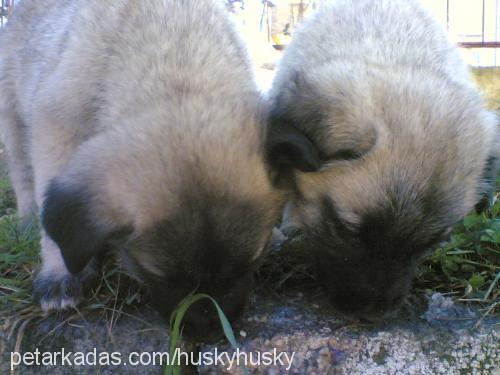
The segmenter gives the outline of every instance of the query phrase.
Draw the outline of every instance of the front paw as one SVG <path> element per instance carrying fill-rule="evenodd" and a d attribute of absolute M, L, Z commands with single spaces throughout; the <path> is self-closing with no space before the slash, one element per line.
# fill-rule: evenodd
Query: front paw
<path fill-rule="evenodd" d="M 43 311 L 60 310 L 66 310 L 74 308 L 80 304 L 85 298 L 86 293 L 98 280 L 97 273 L 93 271 L 85 271 L 78 275 L 66 274 L 62 276 L 57 276 L 49 274 L 39 273 L 35 278 L 33 284 L 33 300 L 38 303 Z"/>
<path fill-rule="evenodd" d="M 34 281 L 33 288 L 33 300 L 38 303 L 43 311 L 58 310 L 67 310 L 75 307 L 84 299 L 83 286 L 79 276 L 67 275 L 61 277 L 38 275 L 37 276 Z"/>

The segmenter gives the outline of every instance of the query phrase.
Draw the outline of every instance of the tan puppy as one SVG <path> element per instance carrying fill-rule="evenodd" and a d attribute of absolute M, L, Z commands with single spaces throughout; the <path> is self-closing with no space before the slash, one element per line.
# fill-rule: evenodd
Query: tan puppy
<path fill-rule="evenodd" d="M 19 5 L 1 39 L 0 82 L 0 120 L 20 214 L 25 217 L 36 206 L 42 210 L 42 267 L 34 284 L 34 292 L 43 309 L 63 309 L 79 302 L 95 259 L 111 240 L 120 246 L 127 264 L 150 288 L 159 309 L 168 316 L 180 299 L 194 291 L 208 293 L 218 300 L 231 318 L 241 311 L 251 286 L 252 274 L 263 254 L 281 203 L 270 182 L 264 161 L 262 125 L 259 115 L 259 98 L 245 50 L 219 2 L 214 0 L 118 0 L 114 1 L 52 0 L 42 2 L 25 0 Z M 191 314 L 185 333 L 206 339 L 216 316 L 205 312 L 209 304 L 200 303 Z"/>
<path fill-rule="evenodd" d="M 337 0 L 323 6 L 297 32 L 284 54 L 270 94 L 273 103 L 268 141 L 268 157 L 278 172 L 277 182 L 295 191 L 294 220 L 304 228 L 310 250 L 317 260 L 319 274 L 335 306 L 342 312 L 369 319 L 377 319 L 394 310 L 408 291 L 414 272 L 415 263 L 427 249 L 449 233 L 451 226 L 471 209 L 485 190 L 494 164 L 493 155 L 498 153 L 496 117 L 485 110 L 480 95 L 470 81 L 466 66 L 435 20 L 414 0 Z"/>

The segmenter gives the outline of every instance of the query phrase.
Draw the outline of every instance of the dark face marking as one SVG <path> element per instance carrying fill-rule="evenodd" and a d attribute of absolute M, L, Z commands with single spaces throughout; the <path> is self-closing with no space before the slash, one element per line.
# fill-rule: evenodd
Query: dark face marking
<path fill-rule="evenodd" d="M 250 202 L 225 199 L 203 201 L 199 199 L 184 203 L 178 214 L 159 224 L 148 232 L 129 242 L 125 248 L 135 261 L 140 277 L 150 289 L 154 306 L 167 320 L 180 301 L 190 293 L 206 293 L 216 299 L 230 320 L 234 320 L 242 313 L 252 286 L 252 276 L 259 263 L 252 258 L 264 246 L 263 235 L 271 227 L 265 224 L 263 209 Z M 194 340 L 213 341 L 223 335 L 215 310 L 209 301 L 199 301 L 190 308 L 185 318 L 184 335 Z"/>
<path fill-rule="evenodd" d="M 344 314 L 370 320 L 378 320 L 392 313 L 398 308 L 409 291 L 417 262 L 427 249 L 439 240 L 444 231 L 426 221 L 426 216 L 419 218 L 411 216 L 411 220 L 406 220 L 391 206 L 383 207 L 376 211 L 368 212 L 363 215 L 359 225 L 353 226 L 342 221 L 333 202 L 326 198 L 323 202 L 322 223 L 319 227 L 306 230 L 307 242 L 315 256 L 318 275 L 335 308 Z"/>

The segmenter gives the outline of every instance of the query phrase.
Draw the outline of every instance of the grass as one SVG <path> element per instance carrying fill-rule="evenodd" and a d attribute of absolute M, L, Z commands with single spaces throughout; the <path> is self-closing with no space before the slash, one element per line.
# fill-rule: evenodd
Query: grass
<path fill-rule="evenodd" d="M 4 217 L 6 215 L 11 214 L 15 212 L 15 195 L 8 178 L 7 169 L 0 160 L 0 217 Z M 1 148 L 0 151 L 1 154 Z"/>
<path fill-rule="evenodd" d="M 474 212 L 469 214 L 455 227 L 449 240 L 443 243 L 425 259 L 419 270 L 417 281 L 417 287 L 424 288 L 429 292 L 438 291 L 455 295 L 462 301 L 483 305 L 492 314 L 499 311 L 500 290 L 499 286 L 500 272 L 500 196 L 498 188 L 491 209 L 479 214 Z M 500 177 L 497 181 L 497 187 L 500 187 Z"/>
<path fill-rule="evenodd" d="M 16 339 L 15 350 L 19 349 L 25 328 L 29 322 L 38 322 L 56 316 L 60 319 L 62 324 L 77 320 L 84 316 L 92 316 L 97 320 L 105 321 L 109 332 L 122 315 L 129 315 L 129 310 L 143 304 L 145 294 L 139 285 L 122 269 L 110 259 L 105 260 L 102 267 L 100 283 L 92 292 L 85 305 L 62 316 L 56 313 L 45 313 L 31 301 L 32 283 L 35 272 L 39 265 L 39 231 L 36 225 L 23 231 L 19 230 L 19 221 L 13 210 L 14 202 L 8 203 L 4 202 L 6 209 L 4 216 L 0 217 L 0 326 L 5 329 L 9 338 L 15 333 Z M 12 197 L 9 190 L 4 197 Z M 0 187 L 4 185 L 5 181 L 0 180 Z"/>
<path fill-rule="evenodd" d="M 26 305 L 30 303 L 31 295 L 31 286 L 33 274 L 33 270 L 37 268 L 39 261 L 39 235 L 37 230 L 30 230 L 22 232 L 18 230 L 18 222 L 17 217 L 10 215 L 0 217 L 0 305 L 5 304 L 10 306 L 15 305 Z"/>

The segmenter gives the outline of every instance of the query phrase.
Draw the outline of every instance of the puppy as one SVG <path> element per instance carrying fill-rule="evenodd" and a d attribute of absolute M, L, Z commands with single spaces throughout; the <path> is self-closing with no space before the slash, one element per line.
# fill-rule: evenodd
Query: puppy
<path fill-rule="evenodd" d="M 496 118 L 484 109 L 483 101 L 470 79 L 466 67 L 459 54 L 432 16 L 416 0 L 337 0 L 324 5 L 297 32 L 284 54 L 270 93 L 272 104 L 266 154 L 277 172 L 276 183 L 294 192 L 294 209 L 291 218 L 304 228 L 307 245 L 317 261 L 318 273 L 334 305 L 343 313 L 370 320 L 380 319 L 395 310 L 408 292 L 415 270 L 415 265 L 424 252 L 448 234 L 452 226 L 468 212 L 487 188 L 487 174 L 494 168 L 494 155 L 498 155 Z"/>
<path fill-rule="evenodd" d="M 65 309 L 79 303 L 100 254 L 112 243 L 122 249 L 121 256 L 127 267 L 149 286 L 158 309 L 167 317 L 179 301 L 191 292 L 209 293 L 232 319 L 242 310 L 251 286 L 252 273 L 265 253 L 272 226 L 279 214 L 282 199 L 272 186 L 265 163 L 263 126 L 259 96 L 243 44 L 236 36 L 222 6 L 216 0 L 120 0 L 111 2 L 74 0 L 25 1 L 20 4 L 2 36 L 0 75 L 0 119 L 20 215 L 25 217 L 38 206 L 42 223 L 42 265 L 34 284 L 34 296 L 44 310 Z M 206 302 L 194 306 L 187 318 L 185 334 L 205 339 L 217 323 L 215 311 Z"/>

